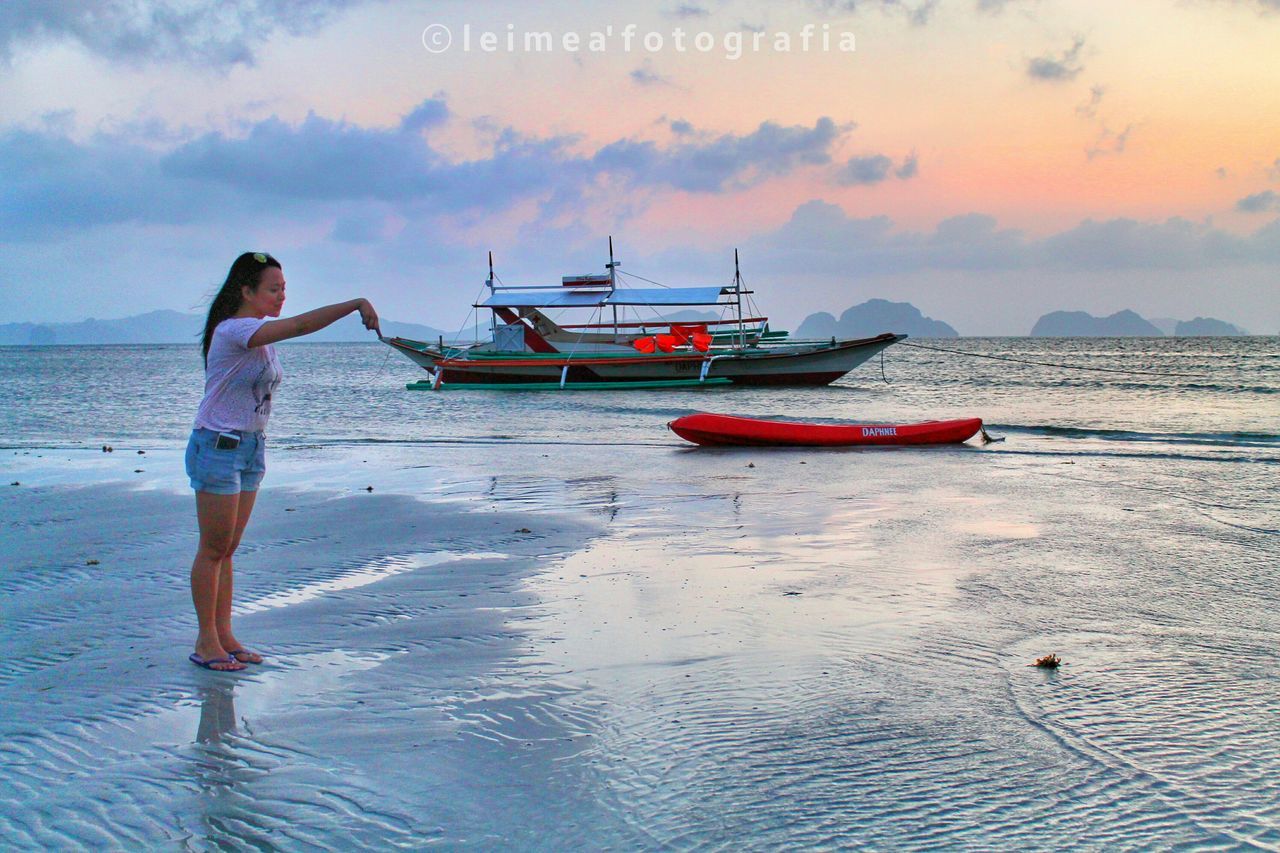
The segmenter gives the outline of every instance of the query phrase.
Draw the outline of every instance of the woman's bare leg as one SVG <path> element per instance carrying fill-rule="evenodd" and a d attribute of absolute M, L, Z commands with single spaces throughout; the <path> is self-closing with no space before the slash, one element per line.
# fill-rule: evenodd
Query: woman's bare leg
<path fill-rule="evenodd" d="M 231 627 L 231 616 L 233 596 L 233 554 L 239 545 L 248 522 L 256 499 L 257 491 L 242 491 L 239 496 L 237 517 L 230 548 L 220 565 L 217 594 L 216 625 L 219 640 L 225 651 L 246 649 L 235 637 Z M 236 657 L 243 663 L 262 663 L 261 655 L 251 652 Z"/>
<path fill-rule="evenodd" d="M 235 535 L 240 498 L 240 494 L 222 495 L 196 491 L 196 500 L 199 531 L 199 543 L 191 571 L 191 589 L 198 622 L 198 634 L 194 652 L 204 660 L 226 657 L 226 652 L 219 639 L 217 628 L 217 607 L 219 599 L 220 568 L 223 560 L 228 558 Z M 215 664 L 214 669 L 231 671 L 245 668 L 242 663 Z"/>

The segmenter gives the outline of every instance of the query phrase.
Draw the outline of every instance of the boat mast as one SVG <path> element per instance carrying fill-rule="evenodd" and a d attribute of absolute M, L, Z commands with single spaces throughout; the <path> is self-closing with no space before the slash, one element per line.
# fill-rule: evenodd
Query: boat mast
<path fill-rule="evenodd" d="M 735 262 L 735 275 L 734 279 L 739 338 L 739 347 L 745 347 L 745 331 L 743 323 L 741 278 L 740 274 L 738 250 L 736 247 L 734 252 Z"/>
<path fill-rule="evenodd" d="M 610 285 L 610 294 L 612 294 L 616 288 L 616 268 L 620 266 L 620 262 L 615 262 L 614 257 L 612 239 L 611 234 L 608 239 L 610 263 L 606 265 L 609 271 Z M 614 325 L 615 341 L 619 333 L 617 310 L 616 304 L 611 305 Z"/>
<path fill-rule="evenodd" d="M 493 258 L 492 250 L 488 250 L 488 255 L 489 275 L 486 284 L 490 291 L 491 297 L 495 292 Z M 492 339 L 496 341 L 496 312 L 491 310 L 490 319 L 491 331 Z"/>

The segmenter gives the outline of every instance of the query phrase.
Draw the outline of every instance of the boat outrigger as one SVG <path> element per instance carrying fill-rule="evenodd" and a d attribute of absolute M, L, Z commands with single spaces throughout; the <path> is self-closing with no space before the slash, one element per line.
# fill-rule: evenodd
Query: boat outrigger
<path fill-rule="evenodd" d="M 397 337 L 382 340 L 431 373 L 429 380 L 408 384 L 414 390 L 462 388 L 515 390 L 522 389 L 670 388 L 724 385 L 823 385 L 831 383 L 906 335 L 890 333 L 857 340 L 796 340 L 769 328 L 767 318 L 743 311 L 753 291 L 745 289 L 735 254 L 735 272 L 732 286 L 635 288 L 618 286 L 620 261 L 613 260 L 612 239 L 606 274 L 563 277 L 561 285 L 506 286 L 494 276 L 491 253 L 486 297 L 472 307 L 492 311 L 490 341 L 461 345 L 434 344 Z M 720 319 L 676 322 L 660 318 L 662 313 L 685 308 L 719 309 Z M 561 309 L 590 311 L 590 322 L 571 324 L 553 321 L 545 311 Z M 646 309 L 655 318 L 627 321 L 627 309 Z"/>

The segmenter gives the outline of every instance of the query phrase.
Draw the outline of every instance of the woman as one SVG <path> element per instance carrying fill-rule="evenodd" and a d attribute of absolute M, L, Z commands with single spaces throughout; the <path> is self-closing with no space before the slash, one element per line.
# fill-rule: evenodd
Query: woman
<path fill-rule="evenodd" d="M 232 557 L 247 525 L 265 469 L 265 432 L 273 394 L 282 376 L 273 343 L 314 332 L 357 310 L 365 327 L 381 334 L 377 314 L 368 299 L 356 299 L 319 308 L 291 318 L 278 319 L 285 299 L 285 280 L 280 262 L 266 253 L 246 253 L 236 259 L 210 307 L 202 337 L 206 372 L 205 389 L 186 452 L 186 469 L 196 496 L 200 543 L 191 571 L 192 595 L 199 626 L 192 663 L 217 671 L 237 671 L 263 660 L 261 655 L 247 649 L 235 636 L 231 627 L 233 583 Z"/>

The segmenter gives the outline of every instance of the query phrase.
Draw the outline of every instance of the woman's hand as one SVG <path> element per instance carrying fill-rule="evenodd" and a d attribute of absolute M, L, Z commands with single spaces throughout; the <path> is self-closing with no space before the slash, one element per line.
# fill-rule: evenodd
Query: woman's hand
<path fill-rule="evenodd" d="M 379 321 L 377 314 L 372 304 L 369 300 L 363 298 L 359 300 L 358 310 L 365 328 L 374 331 L 381 337 Z"/>

